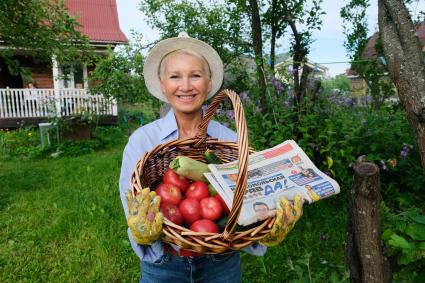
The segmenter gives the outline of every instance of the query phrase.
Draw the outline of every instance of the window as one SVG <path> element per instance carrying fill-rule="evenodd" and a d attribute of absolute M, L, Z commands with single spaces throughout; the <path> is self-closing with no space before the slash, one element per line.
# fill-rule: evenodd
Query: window
<path fill-rule="evenodd" d="M 63 88 L 71 88 L 82 89 L 88 86 L 86 85 L 87 77 L 87 69 L 86 65 L 78 64 L 74 64 L 72 65 L 64 65 L 59 68 L 59 77 L 60 87 Z"/>

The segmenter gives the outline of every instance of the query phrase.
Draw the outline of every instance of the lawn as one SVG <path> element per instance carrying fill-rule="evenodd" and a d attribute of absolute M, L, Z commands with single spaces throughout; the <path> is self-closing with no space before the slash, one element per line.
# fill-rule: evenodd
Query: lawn
<path fill-rule="evenodd" d="M 34 161 L 12 160 L 0 162 L 0 282 L 137 282 L 139 275 L 138 259 L 132 251 L 127 238 L 125 221 L 118 193 L 118 178 L 123 144 L 111 149 L 74 157 L 64 157 L 57 159 L 43 159 Z M 340 209 L 335 198 L 307 207 L 304 216 L 284 243 L 278 247 L 269 249 L 265 257 L 256 257 L 246 254 L 242 256 L 244 282 L 321 282 L 332 279 L 336 282 L 345 277 L 343 262 L 343 248 L 345 224 L 345 212 Z"/>

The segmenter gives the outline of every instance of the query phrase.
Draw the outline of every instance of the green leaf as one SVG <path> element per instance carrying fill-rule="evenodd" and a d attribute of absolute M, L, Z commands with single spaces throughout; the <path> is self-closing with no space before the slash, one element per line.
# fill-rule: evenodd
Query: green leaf
<path fill-rule="evenodd" d="M 402 264 L 408 264 L 416 261 L 421 259 L 423 256 L 423 255 L 420 250 L 414 249 L 406 249 L 402 251 L 402 255 L 399 260 L 399 263 Z"/>
<path fill-rule="evenodd" d="M 333 165 L 333 161 L 332 157 L 328 156 L 327 155 L 327 159 L 328 169 L 330 169 Z"/>
<path fill-rule="evenodd" d="M 335 271 L 333 271 L 329 279 L 329 280 L 331 283 L 335 283 L 340 282 L 338 275 Z"/>
<path fill-rule="evenodd" d="M 397 247 L 405 249 L 410 249 L 409 241 L 408 243 L 403 237 L 396 235 L 398 234 L 394 234 L 396 233 L 392 234 L 389 241 L 388 240 L 389 245 L 394 246 L 392 247 Z"/>
<path fill-rule="evenodd" d="M 386 229 L 382 234 L 382 239 L 385 241 L 389 240 L 393 232 L 391 229 Z"/>
<path fill-rule="evenodd" d="M 411 217 L 412 220 L 418 223 L 425 224 L 425 215 L 417 215 L 419 216 Z"/>
<path fill-rule="evenodd" d="M 405 233 L 415 240 L 425 240 L 425 225 L 420 224 L 416 223 L 413 223 L 408 225 L 405 231 Z"/>

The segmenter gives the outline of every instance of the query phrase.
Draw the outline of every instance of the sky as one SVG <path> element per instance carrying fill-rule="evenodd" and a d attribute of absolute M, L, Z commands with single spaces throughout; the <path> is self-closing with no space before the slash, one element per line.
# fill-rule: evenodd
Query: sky
<path fill-rule="evenodd" d="M 343 23 L 340 17 L 340 10 L 349 0 L 324 0 L 322 4 L 322 9 L 327 13 L 322 17 L 323 22 L 321 30 L 313 32 L 313 37 L 314 41 L 310 49 L 309 59 L 316 63 L 322 64 L 329 69 L 329 75 L 333 76 L 343 73 L 350 65 L 346 62 L 349 60 L 345 48 L 343 44 L 345 39 L 343 32 Z M 118 9 L 118 14 L 121 28 L 130 40 L 132 39 L 131 30 L 137 31 L 143 33 L 143 41 L 147 43 L 155 40 L 159 38 L 158 31 L 153 30 L 147 25 L 145 16 L 140 12 L 138 8 L 140 0 L 116 0 Z M 368 9 L 369 36 L 377 30 L 378 15 L 377 6 L 377 1 L 371 0 L 371 5 Z M 421 11 L 425 11 L 425 0 L 417 0 L 410 6 L 413 13 L 417 14 Z M 288 51 L 288 45 L 284 42 L 280 42 L 281 47 L 277 50 L 283 52 Z M 345 62 L 343 63 L 333 63 L 335 62 Z"/>

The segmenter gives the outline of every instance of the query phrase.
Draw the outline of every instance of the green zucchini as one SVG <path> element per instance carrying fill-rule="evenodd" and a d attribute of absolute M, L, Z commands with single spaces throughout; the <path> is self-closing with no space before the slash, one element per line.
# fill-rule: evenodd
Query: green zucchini
<path fill-rule="evenodd" d="M 210 171 L 207 164 L 204 163 L 185 156 L 177 156 L 172 162 L 171 160 L 169 167 L 174 170 L 177 174 L 196 181 L 202 181 L 208 183 L 208 181 L 203 174 Z"/>

